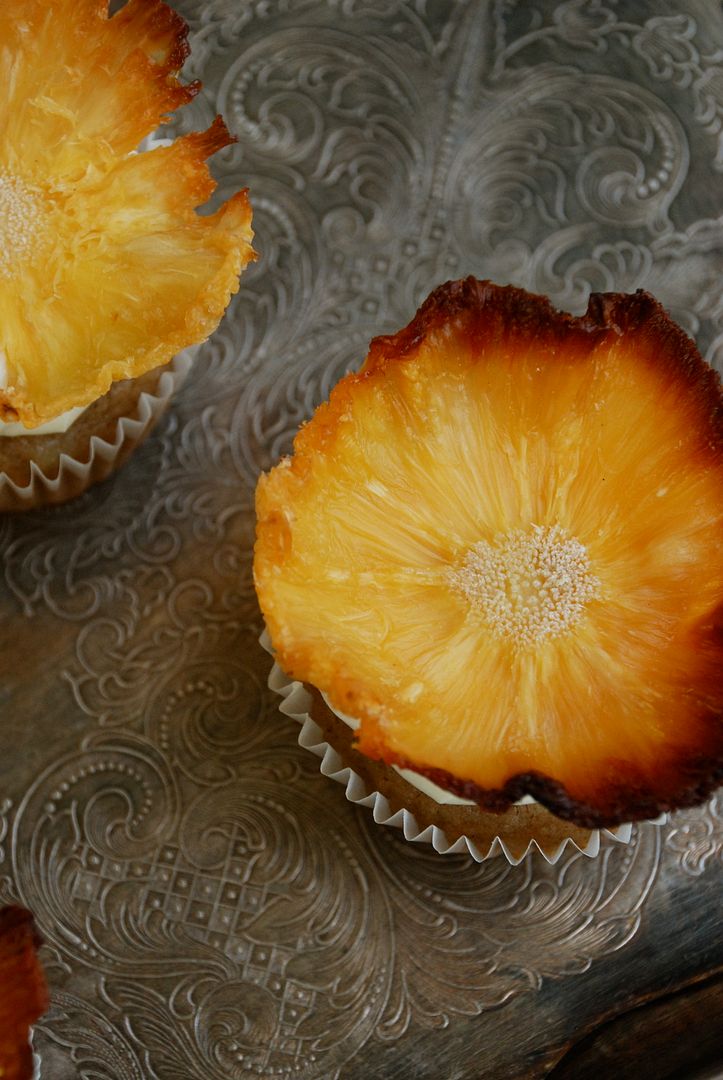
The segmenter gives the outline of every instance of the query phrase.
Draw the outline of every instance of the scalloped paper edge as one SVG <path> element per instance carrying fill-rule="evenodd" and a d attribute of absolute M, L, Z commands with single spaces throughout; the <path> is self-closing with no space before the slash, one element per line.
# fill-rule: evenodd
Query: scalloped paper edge
<path fill-rule="evenodd" d="M 376 823 L 401 829 L 406 840 L 415 843 L 429 843 L 438 854 L 466 854 L 479 863 L 501 855 L 512 865 L 517 865 L 532 853 L 538 853 L 551 865 L 555 865 L 569 846 L 590 859 L 600 853 L 602 836 L 623 844 L 629 843 L 634 827 L 629 823 L 610 829 L 593 830 L 587 844 L 582 848 L 570 835 L 553 848 L 545 849 L 532 838 L 524 852 L 517 857 L 510 851 L 501 835 L 496 836 L 485 851 L 464 834 L 451 842 L 442 828 L 433 825 L 422 828 L 413 813 L 405 808 L 393 813 L 386 797 L 378 791 L 370 791 L 364 780 L 349 766 L 345 764 L 341 756 L 323 737 L 322 731 L 310 716 L 311 696 L 302 683 L 289 678 L 275 661 L 268 678 L 268 687 L 283 699 L 279 706 L 280 712 L 302 725 L 298 740 L 299 745 L 321 759 L 320 773 L 345 786 L 346 797 L 351 803 L 371 809 Z M 273 649 L 268 634 L 265 630 L 260 639 L 261 646 L 273 656 Z M 663 825 L 668 819 L 664 814 L 648 824 Z"/>
<path fill-rule="evenodd" d="M 21 511 L 56 504 L 76 497 L 92 485 L 106 479 L 114 469 L 121 453 L 126 455 L 143 440 L 165 411 L 171 399 L 180 388 L 189 372 L 200 346 L 196 345 L 180 351 L 161 374 L 154 392 L 144 391 L 140 394 L 134 415 L 118 417 L 113 443 L 94 435 L 89 439 L 90 454 L 87 462 L 82 462 L 64 453 L 60 455 L 57 477 L 51 478 L 33 461 L 30 465 L 30 480 L 23 486 L 16 484 L 7 474 L 0 472 L 0 511 Z"/>

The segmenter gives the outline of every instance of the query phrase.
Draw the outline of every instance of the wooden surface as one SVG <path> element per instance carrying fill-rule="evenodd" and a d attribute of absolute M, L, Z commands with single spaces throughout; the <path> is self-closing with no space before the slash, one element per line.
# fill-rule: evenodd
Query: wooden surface
<path fill-rule="evenodd" d="M 710 1080 L 723 1074 L 723 976 L 720 972 L 683 988 L 639 1004 L 599 1025 L 564 1051 L 557 1063 L 545 1074 L 549 1080 L 579 1080 L 584 1077 L 593 1077 L 597 1080 L 684 1080 Z"/>

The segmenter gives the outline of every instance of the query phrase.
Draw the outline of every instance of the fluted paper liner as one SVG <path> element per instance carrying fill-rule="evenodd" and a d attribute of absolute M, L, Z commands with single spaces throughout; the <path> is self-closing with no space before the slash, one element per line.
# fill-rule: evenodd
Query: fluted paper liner
<path fill-rule="evenodd" d="M 549 845 L 532 837 L 522 851 L 514 850 L 505 834 L 505 814 L 500 815 L 500 831 L 487 845 L 481 846 L 465 834 L 450 840 L 443 828 L 436 825 L 422 826 L 410 809 L 393 810 L 387 797 L 379 791 L 371 789 L 362 777 L 344 761 L 340 753 L 327 742 L 321 729 L 311 716 L 312 696 L 302 683 L 290 679 L 275 661 L 267 682 L 269 687 L 283 699 L 279 707 L 281 712 L 301 724 L 298 743 L 320 758 L 320 772 L 344 786 L 347 799 L 351 802 L 371 809 L 375 822 L 401 829 L 406 840 L 416 843 L 429 843 L 439 854 L 467 854 L 479 863 L 501 854 L 512 865 L 517 865 L 531 852 L 539 852 L 549 864 L 555 864 L 569 846 L 587 857 L 596 857 L 601 849 L 601 836 L 622 843 L 628 843 L 632 834 L 632 824 L 626 824 L 610 829 L 591 830 L 586 844 L 580 844 L 571 834 Z M 273 655 L 270 639 L 265 631 L 261 639 L 262 646 Z M 668 819 L 664 813 L 651 824 L 662 824 Z"/>
<path fill-rule="evenodd" d="M 180 352 L 160 374 L 154 390 L 141 392 L 132 414 L 119 417 L 116 423 L 114 440 L 109 441 L 96 435 L 90 435 L 87 460 L 82 461 L 64 453 L 60 454 L 57 476 L 49 477 L 36 462 L 30 462 L 30 479 L 25 486 L 18 485 L 7 473 L 0 471 L 0 511 L 22 511 L 64 502 L 79 495 L 92 485 L 106 479 L 146 437 L 165 411 L 186 377 L 199 347 L 194 346 Z"/>

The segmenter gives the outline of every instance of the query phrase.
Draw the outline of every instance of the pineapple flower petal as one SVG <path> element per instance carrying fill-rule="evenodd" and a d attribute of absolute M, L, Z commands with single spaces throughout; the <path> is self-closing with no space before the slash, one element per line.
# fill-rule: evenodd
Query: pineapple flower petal
<path fill-rule="evenodd" d="M 0 419 L 17 420 L 31 428 L 75 406 L 84 406 L 103 394 L 114 380 L 135 377 L 167 362 L 179 349 L 204 340 L 214 330 L 238 284 L 239 274 L 253 257 L 251 211 L 246 192 L 237 193 L 212 214 L 197 213 L 216 188 L 205 159 L 234 141 L 219 117 L 207 132 L 186 135 L 169 146 L 136 153 L 139 144 L 178 108 L 190 102 L 200 89 L 198 83 L 184 84 L 177 76 L 188 53 L 186 23 L 161 0 L 130 0 L 110 18 L 105 4 L 90 0 L 11 0 L 0 9 L 0 80 L 6 89 L 6 104 L 0 116 L 0 356 L 3 360 L 0 390 Z"/>

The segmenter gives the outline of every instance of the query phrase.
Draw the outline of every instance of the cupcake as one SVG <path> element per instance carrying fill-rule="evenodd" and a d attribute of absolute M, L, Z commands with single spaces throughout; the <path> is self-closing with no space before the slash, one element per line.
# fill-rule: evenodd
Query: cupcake
<path fill-rule="evenodd" d="M 499 836 L 534 815 L 554 819 L 558 840 L 581 830 L 609 829 L 702 801 L 723 777 L 723 632 L 723 419 L 720 380 L 656 301 L 646 293 L 594 295 L 581 319 L 554 310 L 545 298 L 470 278 L 438 287 L 403 331 L 374 340 L 361 371 L 346 376 L 295 439 L 293 455 L 258 481 L 255 583 L 273 649 L 290 688 L 303 683 L 318 734 L 374 790 L 422 827 L 440 827 L 451 844 L 496 821 Z M 418 776 L 463 802 L 419 801 Z"/>
<path fill-rule="evenodd" d="M 0 11 L 0 76 L 6 89 L 0 145 L 0 510 L 63 501 L 116 467 L 151 428 L 189 364 L 184 350 L 205 340 L 216 327 L 238 285 L 239 274 L 252 258 L 251 212 L 246 191 L 238 192 L 211 215 L 197 212 L 216 189 L 206 159 L 234 141 L 220 117 L 207 129 L 139 153 L 140 144 L 176 109 L 190 102 L 200 89 L 197 83 L 185 85 L 176 77 L 188 53 L 186 23 L 160 0 L 130 1 L 110 19 L 103 4 L 78 4 L 70 0 L 9 0 Z"/>

